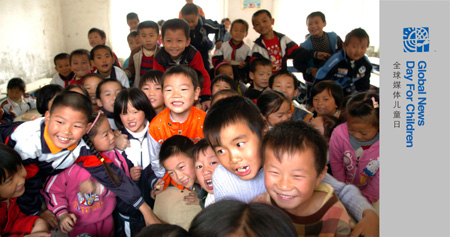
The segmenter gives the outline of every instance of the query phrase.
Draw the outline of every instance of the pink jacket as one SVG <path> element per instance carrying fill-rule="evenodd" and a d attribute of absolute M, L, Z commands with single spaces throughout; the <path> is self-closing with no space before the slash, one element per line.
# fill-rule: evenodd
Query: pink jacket
<path fill-rule="evenodd" d="M 379 197 L 379 141 L 377 141 L 364 151 L 360 157 L 357 156 L 349 140 L 349 135 L 347 127 L 347 123 L 344 123 L 336 127 L 331 136 L 329 144 L 329 158 L 333 176 L 340 181 L 349 184 L 353 184 L 359 188 L 364 196 L 372 203 L 377 201 Z"/>
<path fill-rule="evenodd" d="M 74 164 L 58 174 L 51 177 L 46 184 L 43 195 L 45 197 L 48 209 L 54 213 L 58 217 L 64 213 L 72 213 L 76 215 L 77 219 L 76 225 L 86 225 L 95 223 L 104 219 L 111 215 L 116 205 L 116 195 L 110 191 L 104 188 L 101 184 L 97 183 L 97 189 L 96 193 L 82 195 L 79 191 L 79 184 L 83 181 L 90 179 L 95 180 L 87 170 L 76 164 Z"/>

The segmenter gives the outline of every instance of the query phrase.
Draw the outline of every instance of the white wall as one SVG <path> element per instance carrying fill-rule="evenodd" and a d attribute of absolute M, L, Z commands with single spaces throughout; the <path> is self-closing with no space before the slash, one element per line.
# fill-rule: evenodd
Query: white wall
<path fill-rule="evenodd" d="M 58 0 L 39 0 L 41 1 L 29 0 L 14 1 L 0 0 L 0 7 L 1 11 L 0 18 L 0 30 L 2 37 L 0 37 L 0 84 L 5 83 L 13 77 L 20 77 L 29 82 L 45 77 L 49 77 L 54 71 L 53 56 L 65 50 L 64 42 L 61 36 L 62 28 L 63 27 L 60 3 Z"/>

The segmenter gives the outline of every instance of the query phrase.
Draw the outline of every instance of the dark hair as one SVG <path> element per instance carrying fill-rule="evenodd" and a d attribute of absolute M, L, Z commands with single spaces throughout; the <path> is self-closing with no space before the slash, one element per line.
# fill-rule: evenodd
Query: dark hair
<path fill-rule="evenodd" d="M 194 91 L 199 85 L 198 80 L 198 76 L 196 71 L 190 67 L 186 65 L 178 65 L 170 67 L 163 75 L 161 84 L 163 88 L 164 86 L 164 82 L 166 78 L 174 75 L 179 74 L 183 75 L 190 79 L 193 85 Z"/>
<path fill-rule="evenodd" d="M 139 22 L 139 19 L 138 14 L 134 13 L 135 12 L 131 12 L 129 13 L 128 13 L 126 17 L 127 21 L 133 19 L 137 19 Z"/>
<path fill-rule="evenodd" d="M 368 42 L 367 47 L 370 45 L 370 41 L 369 36 L 365 30 L 361 28 L 358 28 L 354 29 L 346 35 L 345 39 L 344 44 L 347 45 L 350 43 L 351 38 L 353 38 L 354 37 L 359 39 L 360 40 L 367 39 Z"/>
<path fill-rule="evenodd" d="M 161 85 L 162 83 L 163 72 L 159 70 L 151 69 L 144 74 L 143 74 L 140 81 L 139 82 L 139 88 L 142 88 L 145 84 L 145 83 L 149 81 Z"/>
<path fill-rule="evenodd" d="M 322 115 L 317 117 L 322 117 L 324 133 L 325 138 L 329 140 L 331 137 L 331 135 L 334 130 L 340 122 L 340 120 L 336 117 L 332 115 Z"/>
<path fill-rule="evenodd" d="M 176 18 L 172 19 L 171 19 L 164 22 L 161 28 L 161 31 L 162 39 L 164 39 L 165 33 L 168 30 L 173 30 L 171 31 L 179 30 L 183 30 L 187 39 L 191 38 L 190 37 L 190 28 L 188 24 L 185 20 Z"/>
<path fill-rule="evenodd" d="M 228 66 L 232 68 L 233 69 L 232 65 L 230 63 L 226 62 L 222 62 L 218 64 L 217 64 L 214 70 L 214 76 L 217 76 L 222 74 L 218 74 L 221 67 L 222 69 L 224 66 Z M 233 76 L 234 74 L 234 69 L 233 71 Z"/>
<path fill-rule="evenodd" d="M 155 30 L 158 35 L 159 33 L 159 27 L 157 23 L 153 21 L 142 21 L 144 22 L 140 22 L 137 28 L 137 31 L 139 34 L 141 30 L 145 28 L 150 28 Z"/>
<path fill-rule="evenodd" d="M 236 23 L 240 23 L 246 26 L 246 30 L 248 33 L 249 25 L 250 24 L 246 23 L 248 22 L 242 19 L 237 19 L 235 20 L 231 23 L 230 30 L 231 31 L 233 27 Z"/>
<path fill-rule="evenodd" d="M 194 145 L 193 141 L 189 138 L 181 135 L 175 135 L 165 140 L 161 146 L 159 156 L 159 161 L 162 166 L 163 166 L 164 162 L 171 157 L 178 154 L 183 154 L 188 157 L 193 159 L 192 150 L 194 146 Z"/>
<path fill-rule="evenodd" d="M 88 31 L 88 35 L 90 35 L 92 33 L 98 33 L 100 35 L 101 39 L 105 39 L 106 37 L 106 35 L 104 31 L 100 29 L 96 28 L 92 28 Z"/>
<path fill-rule="evenodd" d="M 160 20 L 156 23 L 160 26 L 162 26 L 165 21 L 165 20 L 162 19 Z"/>
<path fill-rule="evenodd" d="M 101 74 L 97 73 L 90 73 L 82 77 L 82 85 L 84 88 L 85 81 L 86 79 L 91 77 L 95 77 L 101 80 L 102 81 L 106 80 Z"/>
<path fill-rule="evenodd" d="M 69 56 L 69 61 L 70 65 L 72 61 L 72 57 L 75 56 L 83 56 L 83 55 L 87 56 L 88 59 L 90 59 L 90 52 L 88 50 L 84 49 L 78 49 L 73 51 L 72 51 L 70 55 Z"/>
<path fill-rule="evenodd" d="M 294 153 L 304 152 L 310 148 L 315 158 L 314 165 L 318 175 L 323 171 L 327 163 L 327 148 L 328 146 L 322 134 L 317 129 L 303 121 L 286 121 L 275 126 L 264 136 L 261 148 L 262 159 L 264 160 L 268 148 L 271 148 L 274 156 L 280 163 L 284 154 L 288 154 L 291 159 L 295 159 Z"/>
<path fill-rule="evenodd" d="M 108 80 L 104 80 L 97 85 L 96 92 L 96 98 L 99 99 L 100 99 L 101 90 L 103 85 L 107 83 L 113 82 L 119 84 L 122 89 L 123 87 L 120 81 L 119 81 L 115 79 L 106 79 Z"/>
<path fill-rule="evenodd" d="M 112 51 L 110 47 L 105 45 L 96 45 L 92 50 L 91 48 L 90 55 L 90 59 L 93 60 L 94 60 L 95 55 L 95 51 L 99 50 L 100 49 L 106 49 L 109 53 L 111 56 L 112 58 L 113 56 L 113 55 Z"/>
<path fill-rule="evenodd" d="M 236 91 L 237 91 L 237 87 L 233 79 L 228 76 L 223 74 L 220 74 L 215 77 L 214 78 L 211 82 L 211 91 L 214 85 L 214 84 L 220 81 L 226 82 L 226 83 L 230 85 L 230 89 Z"/>
<path fill-rule="evenodd" d="M 361 92 L 351 96 L 347 103 L 345 112 L 345 116 L 348 120 L 348 117 L 354 117 L 359 118 L 377 128 L 379 128 L 379 95 L 375 93 L 369 92 Z M 374 99 L 378 106 L 374 106 Z"/>
<path fill-rule="evenodd" d="M 103 121 L 107 119 L 106 115 L 101 112 L 98 112 L 102 114 L 98 114 L 99 117 L 95 124 L 91 125 L 92 127 L 88 134 L 83 135 L 83 139 L 88 146 L 90 151 L 100 160 L 104 159 L 101 154 L 97 151 L 91 139 L 97 135 L 97 131 L 99 124 Z M 121 181 L 122 182 L 123 181 L 115 172 L 111 167 L 104 162 L 102 160 L 102 162 L 107 173 L 110 179 L 115 186 L 118 187 Z M 89 122 L 92 123 L 94 122 L 97 116 L 93 114 L 90 118 Z"/>
<path fill-rule="evenodd" d="M 24 94 L 25 93 L 26 87 L 26 85 L 23 79 L 19 78 L 13 78 L 8 81 L 7 88 L 8 90 L 11 89 L 17 88 L 21 90 Z"/>
<path fill-rule="evenodd" d="M 326 23 L 325 15 L 321 12 L 319 11 L 315 11 L 317 12 L 313 12 L 308 15 L 306 19 L 307 20 L 314 17 L 319 16 L 324 23 Z"/>
<path fill-rule="evenodd" d="M 204 136 L 209 142 L 212 147 L 215 147 L 221 144 L 220 137 L 220 133 L 223 128 L 232 124 L 240 122 L 246 124 L 251 131 L 261 139 L 262 139 L 262 134 L 265 124 L 258 108 L 254 102 L 247 98 L 240 96 L 234 96 L 225 98 L 218 101 L 209 109 L 204 121 L 203 130 Z"/>
<path fill-rule="evenodd" d="M 50 109 L 50 114 L 52 114 L 57 108 L 62 107 L 68 107 L 72 109 L 73 110 L 78 111 L 82 113 L 86 116 L 86 122 L 88 122 L 91 116 L 92 112 L 92 105 L 90 100 L 89 97 L 76 92 L 70 91 L 64 91 L 57 95 L 56 96 Z"/>
<path fill-rule="evenodd" d="M 197 16 L 198 14 L 199 16 L 199 11 L 197 5 L 196 5 L 192 3 L 186 3 L 181 10 L 181 15 L 183 16 L 188 15 L 192 15 L 192 14 Z"/>
<path fill-rule="evenodd" d="M 274 74 L 273 73 L 269 79 L 269 87 L 272 88 L 273 88 L 273 84 L 275 80 L 277 77 L 285 75 L 291 77 L 293 80 L 294 90 L 297 89 L 298 89 L 300 83 L 296 76 L 291 72 L 286 70 L 283 70 L 279 71 Z"/>
<path fill-rule="evenodd" d="M 226 21 L 230 21 L 231 23 L 230 18 L 224 18 L 221 20 L 221 24 L 222 24 Z"/>
<path fill-rule="evenodd" d="M 212 96 L 211 102 L 211 106 L 215 103 L 219 96 L 225 95 L 229 97 L 234 96 L 240 96 L 239 92 L 234 90 L 228 89 L 224 90 L 221 90 L 217 92 L 213 95 Z"/>
<path fill-rule="evenodd" d="M 147 226 L 139 232 L 136 236 L 137 237 L 155 236 L 164 237 L 188 237 L 190 236 L 188 232 L 184 229 L 181 227 L 177 225 L 167 224 L 154 224 Z"/>
<path fill-rule="evenodd" d="M 134 87 L 132 88 L 123 89 L 117 96 L 114 102 L 114 120 L 119 130 L 122 130 L 124 126 L 120 117 L 121 114 L 127 114 L 128 105 L 129 101 L 135 109 L 139 111 L 144 111 L 147 121 L 151 121 L 156 114 L 144 92 L 137 88 Z"/>
<path fill-rule="evenodd" d="M 272 15 L 271 14 L 268 10 L 264 9 L 262 9 L 257 11 L 252 15 L 252 19 L 257 16 L 261 14 L 265 14 L 271 19 L 272 19 Z"/>
<path fill-rule="evenodd" d="M 333 97 L 338 108 L 339 109 L 341 109 L 343 100 L 344 99 L 343 90 L 341 86 L 335 82 L 331 80 L 325 80 L 319 82 L 312 87 L 310 94 L 309 101 L 309 103 L 312 107 L 313 103 L 313 99 L 316 95 L 321 93 L 326 90 L 330 92 L 331 96 Z"/>
<path fill-rule="evenodd" d="M 194 237 L 211 236 L 209 237 L 230 236 L 237 231 L 242 231 L 247 236 L 277 236 L 296 237 L 297 233 L 290 217 L 281 209 L 264 203 L 252 202 L 248 204 L 237 200 L 224 200 L 215 203 L 207 207 L 197 214 L 191 223 L 189 230 L 189 234 Z"/>
<path fill-rule="evenodd" d="M 279 110 L 285 100 L 288 104 L 291 104 L 289 100 L 283 92 L 276 90 L 270 90 L 268 91 L 264 91 L 257 99 L 257 105 L 260 111 L 263 116 L 267 116 Z"/>
<path fill-rule="evenodd" d="M 85 88 L 81 85 L 75 84 L 71 84 L 69 85 L 63 89 L 63 92 L 67 92 L 72 90 L 72 89 L 76 88 L 81 90 L 83 94 L 84 95 L 89 98 L 89 94 Z"/>
<path fill-rule="evenodd" d="M 50 85 L 46 85 L 39 89 L 36 93 L 36 107 L 39 113 L 43 115 L 44 115 L 47 110 L 49 109 L 48 106 L 49 101 L 57 94 L 63 91 L 63 87 L 57 84 L 48 84 Z"/>
<path fill-rule="evenodd" d="M 252 60 L 250 64 L 250 68 L 249 71 L 254 73 L 256 71 L 256 67 L 259 66 L 268 66 L 272 67 L 272 63 L 269 59 L 262 57 L 260 58 L 256 58 Z"/>
<path fill-rule="evenodd" d="M 57 54 L 54 58 L 54 63 L 56 67 L 56 61 L 58 60 L 69 59 L 69 54 L 65 53 L 59 53 L 61 54 Z"/>
<path fill-rule="evenodd" d="M 127 37 L 127 41 L 132 37 L 133 38 L 137 37 L 139 35 L 137 31 L 135 30 L 134 30 L 130 32 Z"/>
<path fill-rule="evenodd" d="M 17 173 L 18 169 L 22 165 L 22 161 L 21 157 L 17 151 L 16 151 L 12 148 L 2 143 L 0 143 L 0 158 L 1 156 L 0 163 L 0 186 L 4 182 L 7 177 L 12 176 Z"/>
<path fill-rule="evenodd" d="M 204 153 L 210 145 L 209 145 L 208 141 L 204 138 L 200 140 L 200 141 L 195 144 L 192 150 L 192 155 L 195 162 L 199 157 L 200 153 Z"/>

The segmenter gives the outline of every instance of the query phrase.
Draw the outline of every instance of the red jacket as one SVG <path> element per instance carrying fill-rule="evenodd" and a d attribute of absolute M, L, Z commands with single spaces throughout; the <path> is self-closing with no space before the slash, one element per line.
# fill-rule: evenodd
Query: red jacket
<path fill-rule="evenodd" d="M 19 207 L 16 202 L 17 198 L 9 198 L 9 208 L 7 208 L 7 202 L 0 202 L 0 235 L 9 236 L 22 236 L 30 233 L 36 220 L 39 216 L 28 216 L 24 214 L 20 211 Z"/>

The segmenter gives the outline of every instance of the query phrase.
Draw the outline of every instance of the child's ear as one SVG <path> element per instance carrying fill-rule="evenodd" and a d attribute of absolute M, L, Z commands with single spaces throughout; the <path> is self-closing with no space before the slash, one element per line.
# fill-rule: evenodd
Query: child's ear
<path fill-rule="evenodd" d="M 106 38 L 103 38 L 101 39 L 102 45 L 105 45 L 106 41 Z"/>
<path fill-rule="evenodd" d="M 185 48 L 186 47 L 188 47 L 191 41 L 191 38 L 189 37 L 186 42 Z"/>
<path fill-rule="evenodd" d="M 327 173 L 328 167 L 329 166 L 325 166 L 325 167 L 321 173 L 319 175 L 316 181 L 316 186 L 318 186 L 322 181 Z"/>
<path fill-rule="evenodd" d="M 49 121 L 50 117 L 50 113 L 49 110 L 47 110 L 44 115 L 45 119 L 45 126 L 48 126 Z"/>
<path fill-rule="evenodd" d="M 100 99 L 96 98 L 97 106 L 100 107 L 98 108 L 103 107 Z"/>
<path fill-rule="evenodd" d="M 194 100 L 198 100 L 201 90 L 202 89 L 198 86 L 194 91 L 194 92 L 195 93 Z"/>
<path fill-rule="evenodd" d="M 271 24 L 274 25 L 274 23 L 275 19 L 273 17 L 271 20 Z"/>
<path fill-rule="evenodd" d="M 252 81 L 254 78 L 254 73 L 253 72 L 249 72 L 249 76 Z"/>

